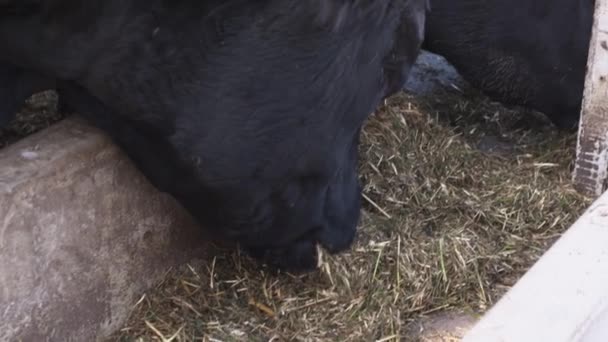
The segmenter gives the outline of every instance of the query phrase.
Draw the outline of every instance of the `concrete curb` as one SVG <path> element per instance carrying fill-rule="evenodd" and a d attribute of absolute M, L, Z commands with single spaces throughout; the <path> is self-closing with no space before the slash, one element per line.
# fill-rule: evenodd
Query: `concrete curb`
<path fill-rule="evenodd" d="M 105 338 L 124 323 L 134 302 L 141 296 L 141 292 L 159 280 L 169 268 L 201 255 L 204 244 L 201 230 L 184 210 L 169 196 L 154 189 L 124 155 L 105 135 L 77 119 L 69 118 L 0 151 L 0 341 L 91 341 Z"/>

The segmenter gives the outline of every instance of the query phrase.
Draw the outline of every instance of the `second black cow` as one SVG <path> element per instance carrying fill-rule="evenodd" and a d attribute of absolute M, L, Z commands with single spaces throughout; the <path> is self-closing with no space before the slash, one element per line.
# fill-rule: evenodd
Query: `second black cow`
<path fill-rule="evenodd" d="M 51 0 L 10 3 L 0 13 L 0 43 L 3 62 L 54 80 L 64 102 L 106 132 L 125 150 L 137 166 L 159 190 L 169 192 L 205 226 L 222 236 L 238 242 L 253 255 L 274 266 L 294 270 L 310 269 L 316 265 L 316 243 L 334 254 L 351 246 L 359 216 L 361 190 L 357 175 L 357 148 L 361 125 L 382 99 L 401 87 L 419 51 L 423 36 L 426 0 L 269 0 L 247 1 L 203 0 L 114 0 L 96 1 Z"/>
<path fill-rule="evenodd" d="M 508 104 L 526 106 L 544 113 L 560 128 L 569 129 L 576 127 L 580 112 L 591 29 L 593 18 L 594 0 L 433 0 L 427 20 L 424 48 L 443 56 L 474 86 L 480 89 L 493 98 Z"/>

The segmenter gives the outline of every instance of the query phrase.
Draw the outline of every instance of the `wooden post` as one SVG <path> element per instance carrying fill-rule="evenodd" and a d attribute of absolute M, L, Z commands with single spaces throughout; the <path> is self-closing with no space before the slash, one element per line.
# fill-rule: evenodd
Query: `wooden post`
<path fill-rule="evenodd" d="M 608 177 L 608 0 L 596 0 L 594 19 L 590 43 L 584 92 L 578 138 L 576 162 L 573 177 L 576 189 L 584 193 L 596 197 L 606 190 Z"/>

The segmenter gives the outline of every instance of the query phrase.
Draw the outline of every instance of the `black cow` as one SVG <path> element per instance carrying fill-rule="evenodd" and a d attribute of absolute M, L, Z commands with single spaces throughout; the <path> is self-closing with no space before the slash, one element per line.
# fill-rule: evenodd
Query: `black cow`
<path fill-rule="evenodd" d="M 351 246 L 359 216 L 361 190 L 357 178 L 357 148 L 361 125 L 383 98 L 400 89 L 417 55 L 423 38 L 426 0 L 118 0 L 67 0 L 29 1 L 24 5 L 8 5 L 0 9 L 0 58 L 21 68 L 56 78 L 60 96 L 75 110 L 109 134 L 156 187 L 171 194 L 205 226 L 223 237 L 239 242 L 248 252 L 274 266 L 294 270 L 306 270 L 316 266 L 316 243 L 335 254 Z"/>
<path fill-rule="evenodd" d="M 465 79 L 491 97 L 508 104 L 526 106 L 544 113 L 560 128 L 569 129 L 576 127 L 581 105 L 594 5 L 594 0 L 432 0 L 430 13 L 427 18 L 425 37 L 423 48 L 443 56 L 462 74 Z"/>

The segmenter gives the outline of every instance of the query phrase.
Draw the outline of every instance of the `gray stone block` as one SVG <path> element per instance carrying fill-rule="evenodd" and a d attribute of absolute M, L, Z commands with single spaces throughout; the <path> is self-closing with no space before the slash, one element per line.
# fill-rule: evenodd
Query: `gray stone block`
<path fill-rule="evenodd" d="M 134 303 L 146 288 L 158 281 L 169 268 L 201 255 L 205 245 L 201 230 L 192 219 L 169 195 L 161 193 L 151 186 L 123 154 L 104 134 L 76 119 L 69 118 L 0 151 L 0 341 L 92 341 L 106 336 L 121 326 Z"/>

